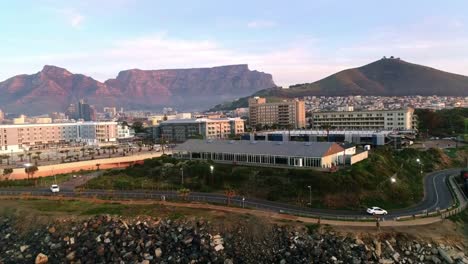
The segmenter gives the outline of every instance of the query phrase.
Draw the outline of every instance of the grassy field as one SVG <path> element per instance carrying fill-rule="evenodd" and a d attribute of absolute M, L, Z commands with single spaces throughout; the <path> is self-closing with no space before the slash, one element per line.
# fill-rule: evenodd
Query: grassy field
<path fill-rule="evenodd" d="M 87 182 L 87 188 L 96 189 L 105 189 L 128 190 L 136 189 L 177 190 L 184 187 L 193 191 L 214 192 L 223 193 L 227 190 L 233 190 L 236 194 L 301 205 L 306 205 L 309 201 L 309 190 L 307 186 L 311 186 L 313 206 L 325 208 L 359 208 L 376 205 L 390 209 L 406 207 L 416 203 L 422 199 L 423 191 L 422 179 L 424 173 L 456 165 L 459 161 L 440 150 L 432 149 L 425 151 L 420 151 L 413 149 L 407 149 L 397 152 L 383 148 L 372 151 L 369 159 L 334 173 L 327 173 L 303 169 L 293 169 L 263 168 L 216 164 L 202 161 L 181 161 L 166 157 L 157 158 L 145 161 L 144 165 L 136 165 L 123 170 L 108 171 L 104 175 Z M 395 184 L 389 180 L 393 175 L 396 179 Z M 181 184 L 182 170 L 184 175 L 184 185 Z M 210 174 L 210 166 L 214 166 L 214 171 Z M 458 150 L 457 155 L 467 150 Z M 421 160 L 421 164 L 416 161 Z"/>

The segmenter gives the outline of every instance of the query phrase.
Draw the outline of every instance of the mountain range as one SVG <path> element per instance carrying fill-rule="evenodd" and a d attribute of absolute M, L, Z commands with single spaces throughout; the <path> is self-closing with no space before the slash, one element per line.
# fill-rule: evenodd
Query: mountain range
<path fill-rule="evenodd" d="M 248 65 L 234 65 L 206 68 L 155 70 L 142 70 L 136 69 L 121 71 L 115 79 L 110 79 L 104 82 L 100 82 L 90 77 L 80 74 L 74 74 L 61 67 L 46 65 L 40 72 L 29 75 L 24 74 L 15 76 L 0 83 L 0 108 L 9 112 L 32 114 L 43 114 L 57 111 L 64 112 L 67 106 L 72 103 L 76 103 L 80 99 L 84 99 L 97 107 L 111 106 L 122 107 L 129 109 L 147 109 L 155 110 L 164 107 L 175 107 L 180 110 L 200 110 L 207 106 L 248 95 L 259 90 L 276 86 L 270 74 L 249 70 Z"/>
<path fill-rule="evenodd" d="M 429 96 L 433 95 L 446 96 L 468 96 L 468 77 L 462 75 L 450 73 L 424 66 L 407 62 L 400 59 L 391 57 L 392 58 L 384 58 L 361 67 L 344 70 L 312 83 L 294 85 L 286 89 L 279 87 L 273 87 L 259 91 L 248 97 L 255 96 L 261 96 L 269 98 L 290 98 L 308 96 L 337 96 L 360 95 L 391 96 L 405 96 L 414 95 Z M 240 107 L 246 107 L 248 96 L 234 101 L 216 105 L 212 110 L 225 110 L 234 109 Z"/>

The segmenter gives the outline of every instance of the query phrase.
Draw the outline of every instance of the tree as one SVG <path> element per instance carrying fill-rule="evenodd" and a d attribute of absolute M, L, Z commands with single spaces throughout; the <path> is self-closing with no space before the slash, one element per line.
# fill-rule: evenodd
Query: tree
<path fill-rule="evenodd" d="M 41 160 L 40 155 L 43 153 L 39 151 L 35 152 L 36 156 L 37 154 L 38 160 Z"/>
<path fill-rule="evenodd" d="M 13 169 L 11 168 L 5 168 L 3 171 L 3 176 L 5 180 L 8 180 L 8 177 L 13 173 Z"/>
<path fill-rule="evenodd" d="M 140 133 L 144 132 L 144 130 L 143 123 L 140 121 L 135 121 L 132 125 L 133 130 L 134 128 L 135 133 Z"/>
<path fill-rule="evenodd" d="M 26 171 L 27 177 L 28 179 L 33 178 L 34 178 L 34 174 L 38 171 L 38 167 L 34 165 L 33 166 L 29 166 L 25 168 L 25 173 Z"/>
<path fill-rule="evenodd" d="M 97 163 L 96 166 L 97 170 L 99 170 L 101 165 L 102 164 Z"/>
<path fill-rule="evenodd" d="M 178 194 L 184 201 L 187 200 L 188 197 L 190 193 L 190 190 L 187 188 L 182 188 L 178 190 Z"/>
<path fill-rule="evenodd" d="M 81 148 L 80 150 L 82 153 L 82 157 L 85 157 L 86 153 L 85 151 L 87 150 L 85 148 Z"/>
<path fill-rule="evenodd" d="M 18 154 L 19 159 L 20 157 L 20 162 L 23 162 L 24 160 L 24 156 L 26 155 L 22 154 Z"/>
<path fill-rule="evenodd" d="M 33 156 L 32 158 L 34 161 L 34 163 L 37 167 L 38 163 L 39 158 L 40 160 L 39 156 Z"/>
<path fill-rule="evenodd" d="M 27 154 L 29 161 L 30 162 L 31 162 L 31 158 L 32 154 L 33 153 L 29 152 Z"/>

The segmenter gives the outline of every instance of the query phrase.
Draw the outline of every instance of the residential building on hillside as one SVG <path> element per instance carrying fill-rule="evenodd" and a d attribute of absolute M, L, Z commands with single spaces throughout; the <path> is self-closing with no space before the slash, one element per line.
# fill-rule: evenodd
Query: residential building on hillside
<path fill-rule="evenodd" d="M 326 169 L 332 168 L 345 162 L 345 149 L 337 143 L 329 142 L 280 142 L 258 141 L 230 140 L 203 140 L 191 139 L 177 146 L 173 150 L 173 157 L 184 159 L 209 160 L 220 163 L 273 167 L 299 167 Z"/>
<path fill-rule="evenodd" d="M 201 118 L 199 119 L 177 119 L 164 121 L 157 126 L 153 128 L 153 135 L 156 140 L 162 139 L 175 142 L 182 142 L 190 138 L 197 137 L 205 139 L 226 139 L 233 135 L 238 135 L 244 133 L 244 120 L 237 118 L 223 118 L 215 119 Z"/>
<path fill-rule="evenodd" d="M 250 126 L 254 128 L 260 125 L 263 126 L 273 126 L 297 128 L 306 128 L 305 113 L 305 105 L 303 100 L 286 100 L 279 102 L 271 102 L 267 103 L 265 98 L 257 97 L 249 98 L 249 118 Z"/>
<path fill-rule="evenodd" d="M 312 113 L 311 122 L 311 129 L 318 129 L 331 128 L 335 130 L 417 130 L 417 120 L 414 116 L 414 109 L 409 107 L 408 108 L 397 110 L 363 111 L 354 111 L 316 112 Z"/>
<path fill-rule="evenodd" d="M 0 125 L 0 153 L 7 153 L 27 151 L 32 148 L 47 148 L 52 146 L 63 145 L 80 142 L 92 145 L 102 143 L 111 142 L 115 142 L 117 137 L 117 122 L 78 122 L 76 123 L 61 123 L 39 124 L 26 124 Z"/>

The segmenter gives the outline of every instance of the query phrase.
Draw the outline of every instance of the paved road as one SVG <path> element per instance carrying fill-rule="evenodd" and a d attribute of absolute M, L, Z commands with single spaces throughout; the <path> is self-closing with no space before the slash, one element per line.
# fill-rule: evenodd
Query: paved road
<path fill-rule="evenodd" d="M 449 169 L 428 174 L 424 179 L 425 197 L 419 204 L 409 208 L 390 211 L 385 218 L 390 219 L 401 216 L 406 216 L 445 209 L 452 205 L 453 199 L 450 191 L 446 183 L 450 175 L 459 173 L 459 169 Z M 259 209 L 307 216 L 343 219 L 350 218 L 348 219 L 369 218 L 365 213 L 366 212 L 308 208 L 253 198 L 244 199 L 238 196 L 231 199 L 231 204 L 239 206 Z M 146 198 L 160 200 L 162 199 L 171 200 L 178 198 L 178 193 L 171 191 L 117 191 L 95 190 L 89 190 L 78 193 L 73 192 L 73 188 L 78 185 L 83 183 L 87 179 L 97 175 L 91 175 L 81 178 L 73 179 L 71 183 L 65 183 L 62 188 L 60 194 L 69 197 L 77 196 L 94 197 L 92 196 L 104 197 L 111 196 L 121 198 Z M 192 192 L 187 199 L 195 201 L 227 204 L 227 198 L 221 194 Z M 25 192 L 28 192 L 34 195 L 52 195 L 48 189 L 1 189 L 0 194 L 6 195 L 9 194 L 18 195 Z"/>

